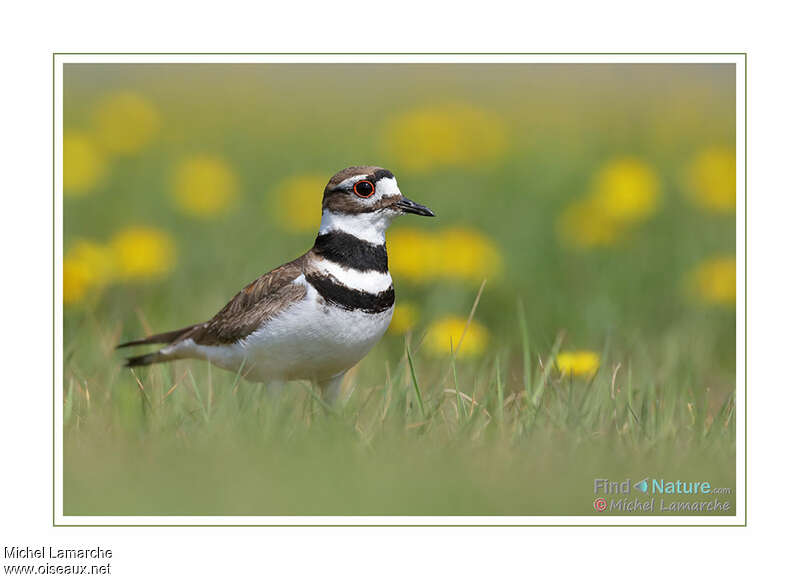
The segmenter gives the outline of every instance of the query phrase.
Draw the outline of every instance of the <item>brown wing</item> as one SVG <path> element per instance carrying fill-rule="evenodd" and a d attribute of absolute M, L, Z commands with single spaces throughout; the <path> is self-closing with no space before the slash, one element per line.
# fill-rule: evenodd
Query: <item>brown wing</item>
<path fill-rule="evenodd" d="M 179 337 L 176 341 L 192 338 L 196 343 L 208 345 L 232 343 L 247 336 L 259 328 L 262 324 L 305 296 L 306 292 L 305 286 L 291 282 L 304 272 L 306 254 L 263 275 L 244 288 L 232 299 L 208 322 L 198 325 Z"/>

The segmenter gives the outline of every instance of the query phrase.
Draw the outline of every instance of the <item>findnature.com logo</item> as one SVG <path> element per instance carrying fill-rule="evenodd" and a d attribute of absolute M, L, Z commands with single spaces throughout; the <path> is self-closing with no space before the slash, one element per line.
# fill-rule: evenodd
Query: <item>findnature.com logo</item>
<path fill-rule="evenodd" d="M 645 478 L 632 484 L 630 478 L 620 481 L 614 481 L 598 477 L 594 482 L 594 491 L 595 495 L 602 493 L 608 495 L 630 494 L 633 488 L 642 493 L 674 495 L 672 494 L 687 494 L 691 495 L 706 494 L 719 494 L 723 495 L 732 493 L 730 488 L 714 488 L 709 481 L 696 481 L 670 480 L 651 478 Z"/>

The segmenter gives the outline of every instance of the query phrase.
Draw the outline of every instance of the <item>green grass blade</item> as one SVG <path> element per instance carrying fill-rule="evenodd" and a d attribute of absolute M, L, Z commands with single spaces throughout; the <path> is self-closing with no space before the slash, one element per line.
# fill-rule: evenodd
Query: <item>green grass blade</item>
<path fill-rule="evenodd" d="M 524 310 L 521 298 L 518 302 L 518 308 L 522 340 L 523 362 L 523 384 L 529 400 L 533 400 L 532 385 L 532 377 L 531 358 L 529 334 Z"/>
<path fill-rule="evenodd" d="M 412 356 L 408 345 L 406 342 L 406 354 L 411 377 L 415 392 L 419 407 L 423 417 L 427 417 L 415 369 Z"/>
<path fill-rule="evenodd" d="M 531 402 L 534 408 L 538 409 L 539 407 L 542 395 L 551 371 L 555 365 L 556 358 L 560 350 L 565 335 L 562 331 L 556 338 L 552 348 L 543 368 L 538 377 L 537 382 L 532 395 Z"/>
<path fill-rule="evenodd" d="M 505 398 L 504 393 L 504 386 L 501 378 L 499 356 L 497 356 L 495 360 L 496 387 L 497 401 L 497 409 L 496 414 L 498 423 L 502 426 L 504 422 L 504 402 Z"/>

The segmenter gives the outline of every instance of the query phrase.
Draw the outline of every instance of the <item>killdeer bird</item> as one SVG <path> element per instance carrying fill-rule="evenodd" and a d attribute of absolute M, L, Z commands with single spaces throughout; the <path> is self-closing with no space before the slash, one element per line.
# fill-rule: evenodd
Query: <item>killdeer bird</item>
<path fill-rule="evenodd" d="M 167 344 L 156 352 L 128 358 L 126 366 L 133 367 L 186 358 L 205 359 L 222 368 L 241 373 L 247 380 L 271 383 L 300 379 L 311 380 L 320 386 L 327 402 L 335 401 L 344 374 L 365 356 L 386 331 L 393 314 L 395 294 L 389 270 L 384 232 L 395 217 L 405 213 L 434 217 L 432 210 L 403 196 L 392 172 L 372 165 L 345 168 L 331 178 L 323 192 L 321 225 L 313 247 L 303 255 L 263 275 L 242 289 L 210 320 L 122 344 L 117 348 L 149 344 Z"/>

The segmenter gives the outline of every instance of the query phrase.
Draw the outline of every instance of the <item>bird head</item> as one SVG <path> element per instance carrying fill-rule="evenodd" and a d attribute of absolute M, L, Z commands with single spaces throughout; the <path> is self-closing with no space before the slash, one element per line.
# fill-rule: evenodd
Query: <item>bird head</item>
<path fill-rule="evenodd" d="M 322 221 L 319 233 L 335 230 L 343 231 L 375 243 L 383 243 L 384 233 L 394 218 L 404 214 L 412 214 L 431 217 L 435 214 L 428 208 L 409 199 L 401 193 L 394 175 L 388 170 L 375 166 L 354 166 L 339 171 L 329 181 L 324 191 L 322 206 Z"/>

